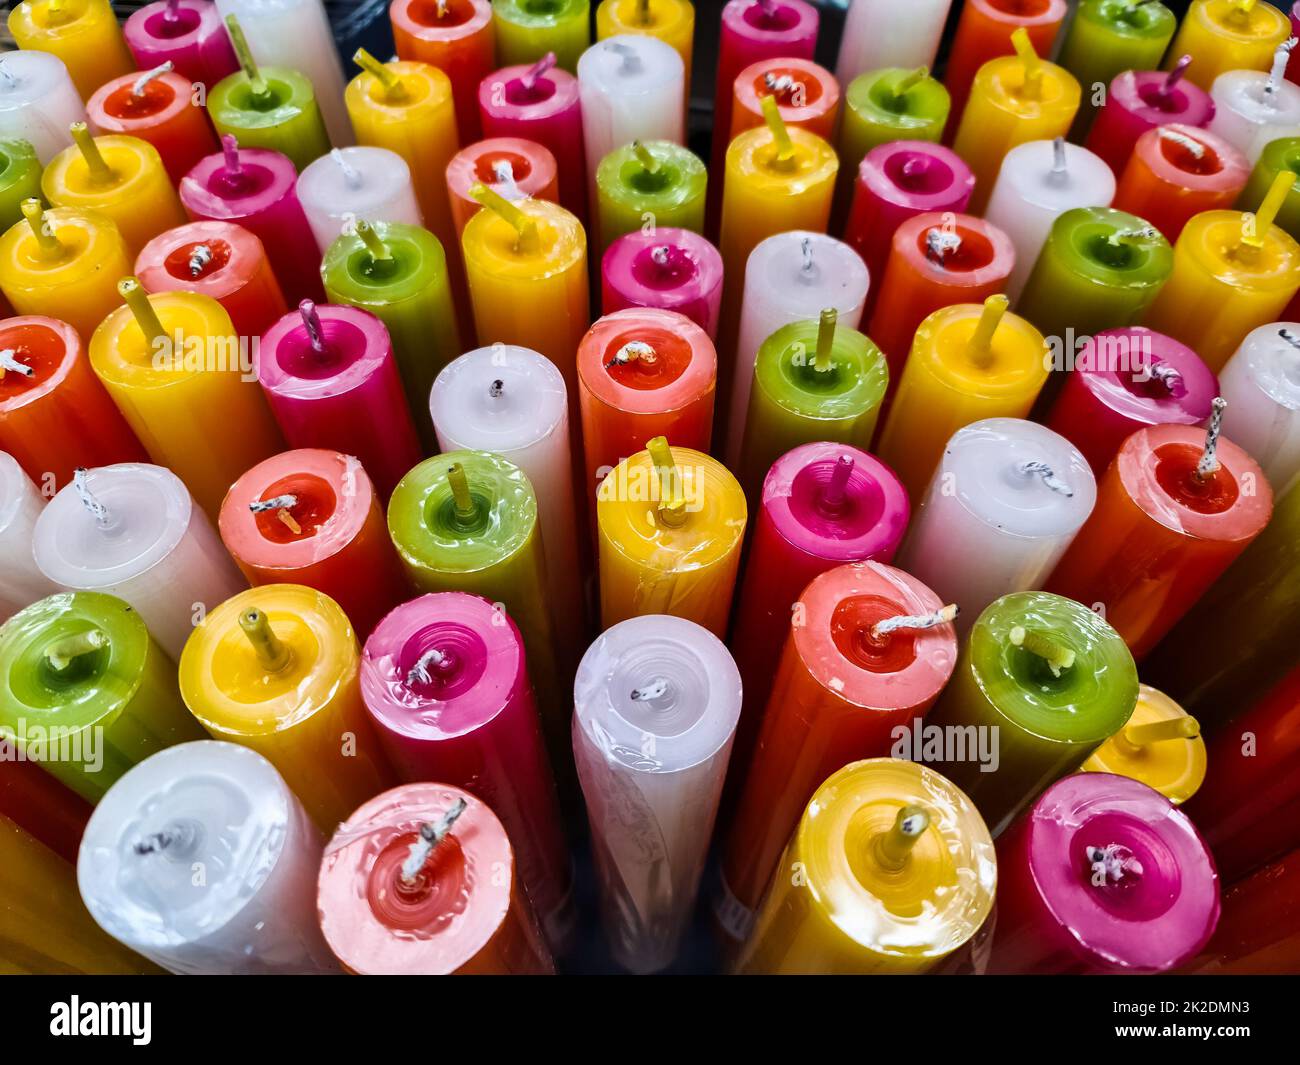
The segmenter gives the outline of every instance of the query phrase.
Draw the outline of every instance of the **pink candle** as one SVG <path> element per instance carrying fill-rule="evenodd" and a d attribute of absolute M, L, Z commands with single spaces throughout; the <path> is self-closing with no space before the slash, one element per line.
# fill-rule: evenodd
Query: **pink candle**
<path fill-rule="evenodd" d="M 1168 423 L 1199 426 L 1210 416 L 1212 401 L 1219 393 L 1215 376 L 1193 350 L 1165 335 L 1139 326 L 1108 330 L 1088 339 L 1074 357 L 1073 371 L 1063 375 L 1066 381 L 1046 420 L 1047 426 L 1074 443 L 1100 478 L 1128 436 L 1144 427 Z"/>
<path fill-rule="evenodd" d="M 453 221 L 459 236 L 469 219 L 481 209 L 481 205 L 469 192 L 474 185 L 481 183 L 492 187 L 512 202 L 524 197 L 558 202 L 557 161 L 551 151 L 535 142 L 513 137 L 494 137 L 472 144 L 458 152 L 447 165 L 446 177 Z"/>
<path fill-rule="evenodd" d="M 260 237 L 286 298 L 292 302 L 304 299 L 325 300 L 314 236 L 296 193 L 297 172 L 288 157 L 268 149 L 239 149 L 232 134 L 222 137 L 223 152 L 204 157 L 180 182 L 179 193 L 185 210 L 193 220 L 224 220 L 238 223 Z"/>
<path fill-rule="evenodd" d="M 379 319 L 362 308 L 338 305 L 316 305 L 305 300 L 298 310 L 282 316 L 261 338 L 258 376 L 274 416 L 291 448 L 329 448 L 356 456 L 375 483 L 381 499 L 386 500 L 399 480 L 423 458 L 387 330 Z"/>
<path fill-rule="evenodd" d="M 1150 787 L 1129 778 L 1100 773 L 1072 774 L 1052 786 L 998 840 L 998 900 L 987 968 L 992 973 L 1157 973 L 1175 969 L 1199 952 L 1214 931 L 1220 909 L 1218 876 L 1206 846 L 1188 817 Z"/>
<path fill-rule="evenodd" d="M 1084 145 L 1104 160 L 1116 174 L 1121 174 L 1139 137 L 1153 127 L 1175 123 L 1195 127 L 1206 127 L 1214 116 L 1215 106 L 1208 92 L 1182 78 L 1186 64 L 1181 62 L 1176 69 L 1167 73 L 1154 71 L 1126 71 L 1112 79 L 1104 104 L 1094 121 Z"/>
<path fill-rule="evenodd" d="M 605 252 L 602 262 L 602 311 L 607 315 L 626 308 L 641 307 L 675 311 L 691 319 L 716 340 L 722 293 L 723 263 L 718 249 L 705 238 L 688 230 L 665 227 L 648 232 L 639 230 L 616 239 Z"/>
<path fill-rule="evenodd" d="M 143 72 L 170 60 L 177 73 L 210 89 L 223 78 L 239 69 L 237 58 L 213 0 L 157 0 L 132 13 L 123 26 L 123 36 L 138 68 Z"/>
<path fill-rule="evenodd" d="M 924 212 L 964 212 L 974 189 L 975 178 L 968 165 L 949 148 L 923 141 L 897 141 L 878 146 L 867 153 L 860 165 L 844 239 L 862 256 L 872 280 L 864 313 L 869 317 L 882 279 L 895 230 L 907 219 Z"/>
<path fill-rule="evenodd" d="M 526 669 L 522 639 L 514 623 L 486 599 L 459 591 L 423 595 L 392 610 L 365 643 L 361 668 L 361 694 L 393 766 L 405 782 L 437 780 L 465 789 L 492 806 L 515 844 L 522 881 L 554 949 L 561 952 L 573 930 L 572 876 L 553 776 L 543 742 L 537 709 Z"/>

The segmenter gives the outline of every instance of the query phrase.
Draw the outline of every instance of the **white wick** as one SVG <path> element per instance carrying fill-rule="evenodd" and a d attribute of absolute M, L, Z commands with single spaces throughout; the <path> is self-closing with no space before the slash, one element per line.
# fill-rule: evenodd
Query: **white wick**
<path fill-rule="evenodd" d="M 1203 480 L 1220 469 L 1220 464 L 1217 458 L 1217 447 L 1219 442 L 1222 426 L 1223 412 L 1227 404 L 1226 400 L 1217 396 L 1213 401 L 1209 427 L 1207 431 L 1204 449 L 1201 457 L 1198 462 L 1195 473 L 1197 480 Z"/>
<path fill-rule="evenodd" d="M 1204 145 L 1189 135 L 1167 127 L 1157 127 L 1157 135 L 1163 139 L 1176 144 L 1188 151 L 1194 158 L 1201 159 L 1205 154 L 1206 149 Z"/>
<path fill-rule="evenodd" d="M 1065 137 L 1059 136 L 1053 140 L 1053 162 L 1049 176 L 1053 184 L 1062 185 L 1068 182 L 1068 173 Z"/>
<path fill-rule="evenodd" d="M 1111 843 L 1103 847 L 1089 847 L 1086 852 L 1094 877 L 1102 877 L 1108 882 L 1117 883 L 1127 875 L 1139 877 L 1143 874 L 1142 864 L 1126 846 Z"/>
<path fill-rule="evenodd" d="M 607 368 L 617 364 L 624 365 L 639 359 L 652 363 L 657 357 L 657 352 L 649 343 L 642 341 L 629 341 L 618 350 L 607 364 Z"/>
<path fill-rule="evenodd" d="M 642 702 L 660 698 L 667 693 L 669 685 L 665 678 L 660 677 L 643 686 L 633 689 L 630 694 L 630 698 L 634 701 Z"/>
<path fill-rule="evenodd" d="M 136 79 L 132 86 L 132 94 L 137 97 L 142 96 L 150 82 L 173 70 L 175 65 L 169 60 L 146 72 Z"/>
<path fill-rule="evenodd" d="M 188 268 L 193 278 L 197 277 L 212 260 L 213 254 L 210 247 L 206 244 L 200 244 L 195 247 L 188 262 Z"/>
<path fill-rule="evenodd" d="M 0 351 L 0 378 L 4 372 L 15 372 L 29 378 L 35 375 L 36 369 L 18 360 L 16 349 L 5 349 Z"/>
<path fill-rule="evenodd" d="M 344 152 L 336 147 L 330 150 L 330 156 L 341 172 L 348 187 L 353 190 L 360 189 L 364 183 L 363 176 L 348 160 Z"/>
<path fill-rule="evenodd" d="M 657 245 L 651 249 L 650 255 L 652 260 L 657 266 L 664 267 L 669 266 L 670 256 L 670 248 L 666 245 Z"/>
<path fill-rule="evenodd" d="M 500 187 L 501 195 L 508 200 L 515 201 L 526 199 L 526 195 L 518 186 L 514 175 L 512 163 L 508 160 L 498 160 L 493 165 L 494 183 Z"/>
<path fill-rule="evenodd" d="M 433 682 L 433 675 L 430 670 L 431 666 L 440 666 L 448 660 L 446 654 L 435 648 L 427 651 L 420 657 L 407 673 L 406 682 L 408 688 L 417 684 L 429 685 Z"/>
<path fill-rule="evenodd" d="M 883 619 L 873 625 L 870 631 L 873 637 L 878 638 L 900 629 L 911 629 L 922 630 L 932 628 L 946 623 L 950 623 L 958 616 L 959 608 L 956 604 L 949 604 L 930 614 L 920 615 L 899 615 Z"/>
<path fill-rule="evenodd" d="M 297 496 L 292 494 L 283 494 L 264 501 L 249 502 L 249 510 L 253 513 L 260 513 L 283 509 L 290 509 L 296 506 L 298 501 Z"/>
<path fill-rule="evenodd" d="M 489 386 L 489 394 L 490 398 L 497 399 L 503 395 L 504 389 L 504 381 L 501 379 L 494 379 Z"/>
<path fill-rule="evenodd" d="M 640 74 L 643 69 L 642 59 L 637 49 L 623 42 L 616 41 L 606 43 L 606 48 L 620 56 L 622 61 L 620 73 L 629 76 Z"/>
<path fill-rule="evenodd" d="M 1278 332 L 1279 337 L 1295 349 L 1300 349 L 1300 338 L 1290 331 L 1282 327 Z"/>
<path fill-rule="evenodd" d="M 419 828 L 420 839 L 410 846 L 408 857 L 401 867 L 401 879 L 408 884 L 414 881 L 424 867 L 433 851 L 448 833 L 455 822 L 467 807 L 467 801 L 460 797 L 453 805 L 436 823 L 424 823 Z"/>
<path fill-rule="evenodd" d="M 813 253 L 812 241 L 810 237 L 804 237 L 801 242 L 802 263 L 801 272 L 803 279 L 809 279 L 814 274 L 815 268 Z"/>
<path fill-rule="evenodd" d="M 1061 494 L 1067 497 L 1073 497 L 1073 491 L 1067 483 L 1057 476 L 1051 466 L 1044 462 L 1031 460 L 1023 463 L 1019 466 L 1020 472 L 1026 476 L 1039 475 L 1045 486 L 1054 492 Z"/>
<path fill-rule="evenodd" d="M 960 248 L 962 240 L 959 234 L 936 227 L 927 231 L 926 238 L 926 248 L 927 256 L 941 264 L 946 253 L 956 251 Z"/>
<path fill-rule="evenodd" d="M 1183 376 L 1179 370 L 1172 365 L 1161 363 L 1150 368 L 1148 372 L 1151 377 L 1159 381 L 1173 397 L 1178 398 L 1186 393 L 1186 387 Z"/>
<path fill-rule="evenodd" d="M 785 92 L 792 90 L 795 84 L 794 78 L 788 74 L 778 77 L 768 71 L 764 76 L 764 84 L 771 93 L 775 94 Z"/>
<path fill-rule="evenodd" d="M 95 519 L 100 526 L 106 526 L 109 522 L 109 517 L 107 509 L 95 496 L 89 487 L 86 469 L 80 467 L 74 470 L 73 485 L 75 491 L 84 507 Z"/>
<path fill-rule="evenodd" d="M 1264 87 L 1264 94 L 1265 100 L 1271 102 L 1284 76 L 1291 52 L 1297 43 L 1297 38 L 1292 37 L 1280 44 L 1273 55 L 1271 68 Z"/>

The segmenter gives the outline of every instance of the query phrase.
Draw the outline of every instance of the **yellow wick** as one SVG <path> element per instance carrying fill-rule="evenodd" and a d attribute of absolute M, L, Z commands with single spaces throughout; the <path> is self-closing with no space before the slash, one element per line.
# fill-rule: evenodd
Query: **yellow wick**
<path fill-rule="evenodd" d="M 392 258 L 390 250 L 368 221 L 362 220 L 355 223 L 355 231 L 373 258 L 379 261 L 388 261 Z"/>
<path fill-rule="evenodd" d="M 63 256 L 64 248 L 51 228 L 46 225 L 44 209 L 39 199 L 33 197 L 22 201 L 20 208 L 34 235 L 41 253 L 47 259 L 57 259 Z"/>
<path fill-rule="evenodd" d="M 761 106 L 765 121 L 772 135 L 777 148 L 775 163 L 784 170 L 793 166 L 795 158 L 795 147 L 782 117 L 775 97 L 771 95 L 762 97 Z"/>
<path fill-rule="evenodd" d="M 455 516 L 459 521 L 467 523 L 473 521 L 476 516 L 477 510 L 469 486 L 468 479 L 461 463 L 455 463 L 447 470 L 447 478 L 452 491 Z"/>
<path fill-rule="evenodd" d="M 876 859 L 881 866 L 890 871 L 900 871 L 906 864 L 913 848 L 929 826 L 931 818 L 925 808 L 915 805 L 908 805 L 901 808 L 893 824 L 889 830 L 874 837 L 872 841 Z"/>
<path fill-rule="evenodd" d="M 683 524 L 686 516 L 684 496 L 680 490 L 680 472 L 677 468 L 670 447 L 665 436 L 657 436 L 649 441 L 646 446 L 657 474 L 660 488 L 660 499 L 657 510 L 658 515 L 665 525 L 677 527 Z"/>
<path fill-rule="evenodd" d="M 364 70 L 374 76 L 379 82 L 384 91 L 385 98 L 390 102 L 396 102 L 405 99 L 408 95 L 399 75 L 377 59 L 364 48 L 358 48 L 353 57 L 353 61 Z"/>
<path fill-rule="evenodd" d="M 1019 27 L 1011 35 L 1011 41 L 1016 54 L 1023 66 L 1022 95 L 1028 99 L 1036 100 L 1041 99 L 1043 70 L 1043 62 L 1034 49 L 1027 31 L 1024 27 Z"/>
<path fill-rule="evenodd" d="M 827 308 L 822 311 L 820 316 L 817 341 L 813 365 L 814 369 L 819 372 L 833 370 L 832 352 L 836 329 L 838 313 L 835 308 Z"/>
<path fill-rule="evenodd" d="M 477 183 L 470 188 L 470 194 L 481 206 L 492 211 L 513 226 L 519 234 L 515 250 L 524 255 L 537 255 L 540 250 L 540 237 L 537 222 L 517 205 L 482 183 Z"/>
<path fill-rule="evenodd" d="M 981 367 L 987 366 L 990 361 L 991 345 L 997 329 L 1006 313 L 1009 306 L 1009 298 L 1004 294 L 996 294 L 988 297 L 984 302 L 981 314 L 967 346 L 967 353 L 972 362 Z"/>
<path fill-rule="evenodd" d="M 1164 719 L 1143 724 L 1130 725 L 1120 730 L 1113 738 L 1112 742 L 1130 755 L 1139 753 L 1145 748 L 1157 743 L 1174 740 L 1188 740 L 1196 738 L 1200 733 L 1199 724 L 1195 718 L 1185 715 Z"/>
<path fill-rule="evenodd" d="M 1288 168 L 1284 168 L 1275 175 L 1268 191 L 1256 212 L 1243 214 L 1242 243 L 1250 247 L 1257 249 L 1262 247 L 1266 237 L 1295 182 L 1295 174 Z"/>
<path fill-rule="evenodd" d="M 136 323 L 147 341 L 156 352 L 164 350 L 170 339 L 157 313 L 147 295 L 137 279 L 132 276 L 120 280 L 117 286 L 119 294 L 131 312 Z"/>
<path fill-rule="evenodd" d="M 243 612 L 239 618 L 239 625 L 253 647 L 259 662 L 268 673 L 276 673 L 282 671 L 289 663 L 293 653 L 275 635 L 265 614 L 254 606 Z"/>
<path fill-rule="evenodd" d="M 75 122 L 68 129 L 87 167 L 92 182 L 98 184 L 108 184 L 115 181 L 116 176 L 103 157 L 94 137 L 90 135 L 85 122 Z"/>

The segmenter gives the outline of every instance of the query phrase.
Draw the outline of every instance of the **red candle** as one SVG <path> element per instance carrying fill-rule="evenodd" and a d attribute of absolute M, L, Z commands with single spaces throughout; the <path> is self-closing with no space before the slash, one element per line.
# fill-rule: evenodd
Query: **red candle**
<path fill-rule="evenodd" d="M 1232 208 L 1250 176 L 1251 164 L 1240 151 L 1222 138 L 1205 130 L 1185 125 L 1164 125 L 1150 129 L 1139 137 L 1118 183 L 1112 207 L 1135 214 L 1159 229 L 1172 244 L 1192 216 L 1205 211 Z"/>
<path fill-rule="evenodd" d="M 1139 662 L 1264 527 L 1272 513 L 1272 492 L 1262 471 L 1248 454 L 1215 432 L 1182 425 L 1160 425 L 1138 431 L 1127 439 L 1099 484 L 1095 508 L 1046 584 L 1047 589 L 1103 611 L 1106 619 L 1124 639 Z"/>
<path fill-rule="evenodd" d="M 460 144 L 469 144 L 481 137 L 477 96 L 479 85 L 495 66 L 495 51 L 490 0 L 392 0 L 389 11 L 397 55 L 400 60 L 425 62 L 442 70 L 451 80 Z"/>
<path fill-rule="evenodd" d="M 557 163 L 551 151 L 535 142 L 513 137 L 494 137 L 470 145 L 454 155 L 447 167 L 446 177 L 453 220 L 459 237 L 471 217 L 481 209 L 481 204 L 470 195 L 470 188 L 479 183 L 490 186 L 512 201 L 525 197 L 558 202 Z"/>
<path fill-rule="evenodd" d="M 218 150 L 218 142 L 205 108 L 194 104 L 194 87 L 191 79 L 161 66 L 149 72 L 128 74 L 111 80 L 96 90 L 87 102 L 88 121 L 93 134 L 126 134 L 145 140 L 156 148 L 174 185 L 203 157 Z"/>
<path fill-rule="evenodd" d="M 1221 916 L 1214 935 L 1203 952 L 1184 972 L 1209 975 L 1261 974 L 1294 975 L 1300 968 L 1300 850 L 1296 850 L 1227 889 L 1223 894 Z"/>
<path fill-rule="evenodd" d="M 0 738 L 0 818 L 8 818 L 67 861 L 76 865 L 82 834 L 93 807 L 82 798 L 70 790 L 37 764 L 24 759 L 18 750 L 10 741 Z"/>
<path fill-rule="evenodd" d="M 832 73 L 809 59 L 782 57 L 763 59 L 744 68 L 734 79 L 730 129 L 730 141 L 741 133 L 766 124 L 760 100 L 766 96 L 775 96 L 781 117 L 788 127 L 802 128 L 833 142 L 835 138 L 840 100 L 840 88 Z"/>
<path fill-rule="evenodd" d="M 51 475 L 57 490 L 70 483 L 75 468 L 149 461 L 145 451 L 92 370 L 77 331 L 65 322 L 42 316 L 22 316 L 0 320 L 0 451 L 8 451 L 37 485 L 44 486 Z"/>
<path fill-rule="evenodd" d="M 654 308 L 675 311 L 689 318 L 706 331 L 711 339 L 716 341 L 722 294 L 723 264 L 719 250 L 704 237 L 690 231 L 672 227 L 658 227 L 650 231 L 637 230 L 613 241 L 602 258 L 602 308 L 605 315 L 631 307 Z"/>
<path fill-rule="evenodd" d="M 253 586 L 284 583 L 305 585 L 332 597 L 344 611 L 358 635 L 363 639 L 389 610 L 409 594 L 372 482 L 356 459 L 333 451 L 305 449 L 275 455 L 249 470 L 233 485 L 220 508 L 219 531 L 228 551 Z"/>
<path fill-rule="evenodd" d="M 288 308 L 260 238 L 242 226 L 226 221 L 199 221 L 169 229 L 146 244 L 136 259 L 135 274 L 147 292 L 186 291 L 210 296 L 220 302 L 231 318 L 237 336 L 260 337 Z"/>
<path fill-rule="evenodd" d="M 1147 130 L 1161 125 L 1174 124 L 1196 127 L 1207 127 L 1215 114 L 1215 105 L 1208 92 L 1182 78 L 1190 57 L 1184 58 L 1171 72 L 1143 71 L 1126 71 L 1112 79 L 1103 105 L 1089 131 L 1085 146 L 1104 160 L 1117 175 L 1123 172 L 1136 142 Z"/>

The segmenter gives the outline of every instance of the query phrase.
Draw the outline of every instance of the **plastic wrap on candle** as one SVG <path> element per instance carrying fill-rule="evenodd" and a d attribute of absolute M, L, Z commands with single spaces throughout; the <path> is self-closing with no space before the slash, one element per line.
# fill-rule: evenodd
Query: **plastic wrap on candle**
<path fill-rule="evenodd" d="M 297 193 L 321 253 L 325 253 L 336 238 L 360 220 L 422 224 L 422 216 L 412 188 L 409 166 L 399 155 L 384 148 L 360 146 L 338 150 L 309 164 L 298 177 Z"/>
<path fill-rule="evenodd" d="M 1227 402 L 1223 417 L 1223 433 L 1257 460 L 1271 486 L 1281 495 L 1300 474 L 1300 323 L 1282 322 L 1262 326 L 1248 334 L 1219 374 L 1220 393 Z"/>
<path fill-rule="evenodd" d="M 37 487 L 14 458 L 6 452 L 0 451 L 0 575 L 0 622 L 57 589 L 33 564 L 32 552 L 35 527 L 45 502 Z"/>
<path fill-rule="evenodd" d="M 674 311 L 686 316 L 706 331 L 712 340 L 716 341 L 722 294 L 723 268 L 721 256 L 716 247 L 703 237 L 687 230 L 665 227 L 648 232 L 639 231 L 622 236 L 608 247 L 602 259 L 602 312 L 608 314 L 634 306 Z"/>
<path fill-rule="evenodd" d="M 55 55 L 38 51 L 10 51 L 4 57 L 5 78 L 0 78 L 0 135 L 9 138 L 20 138 L 32 144 L 42 164 L 46 164 L 60 152 L 71 145 L 70 124 L 87 121 L 85 108 L 62 60 Z"/>
<path fill-rule="evenodd" d="M 211 0 L 157 0 L 133 12 L 123 25 L 123 36 L 139 70 L 149 70 L 170 61 L 178 72 L 210 89 L 222 79 L 238 70 L 238 61 L 216 6 Z"/>
<path fill-rule="evenodd" d="M 1129 777 L 1148 785 L 1177 805 L 1193 797 L 1204 781 L 1207 771 L 1206 743 L 1181 707 L 1167 695 L 1145 684 L 1140 684 L 1137 703 L 1128 724 L 1099 747 L 1081 766 L 1081 771 L 1107 773 Z M 1138 745 L 1127 738 L 1127 729 L 1167 722 L 1185 723 L 1194 733 L 1190 736 L 1180 735 Z M 1206 828 L 1197 820 L 1203 832 Z"/>
<path fill-rule="evenodd" d="M 447 165 L 446 178 L 451 210 L 457 233 L 461 235 L 470 218 L 482 209 L 481 204 L 470 195 L 470 191 L 478 182 L 487 185 L 509 200 L 529 198 L 558 202 L 557 160 L 550 150 L 542 145 L 519 137 L 494 137 L 467 146 L 457 153 Z"/>

